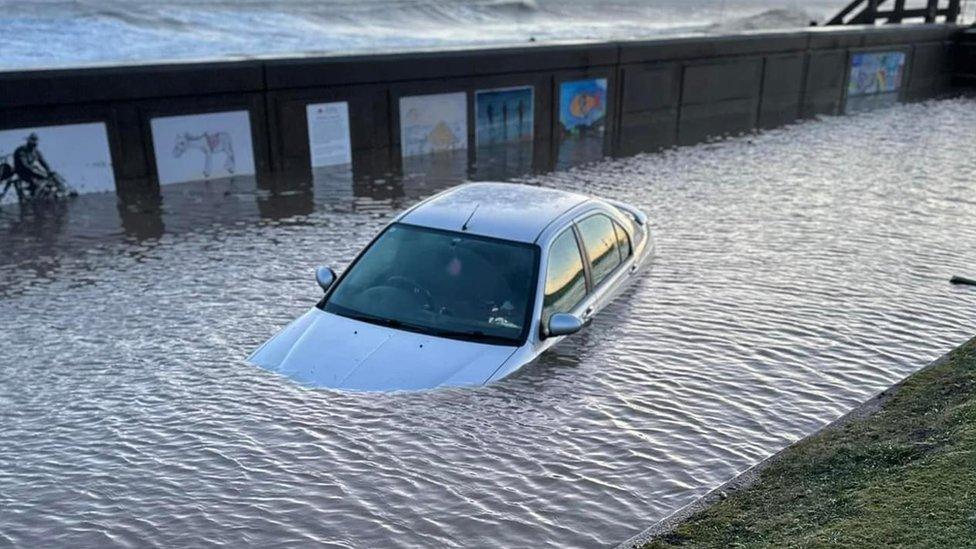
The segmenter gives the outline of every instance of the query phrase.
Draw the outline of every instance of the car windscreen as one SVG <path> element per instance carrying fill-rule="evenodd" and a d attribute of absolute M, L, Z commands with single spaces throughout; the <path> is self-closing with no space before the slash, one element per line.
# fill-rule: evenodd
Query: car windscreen
<path fill-rule="evenodd" d="M 519 344 L 524 341 L 532 309 L 538 258 L 538 246 L 404 224 L 394 224 L 387 228 L 356 261 L 327 298 L 323 309 L 328 312 L 355 319 L 433 335 L 497 344 Z"/>

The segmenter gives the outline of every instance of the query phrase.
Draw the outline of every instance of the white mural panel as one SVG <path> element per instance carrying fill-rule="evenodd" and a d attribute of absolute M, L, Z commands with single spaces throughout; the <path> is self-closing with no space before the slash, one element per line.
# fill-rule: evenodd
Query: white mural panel
<path fill-rule="evenodd" d="M 161 185 L 176 183 L 256 174 L 250 123 L 248 110 L 225 112 L 153 118 L 151 122 L 152 135 L 158 179 Z"/>

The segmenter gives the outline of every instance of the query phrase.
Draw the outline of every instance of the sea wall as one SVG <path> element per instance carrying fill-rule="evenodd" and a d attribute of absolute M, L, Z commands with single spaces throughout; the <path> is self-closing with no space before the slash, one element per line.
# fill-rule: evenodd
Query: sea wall
<path fill-rule="evenodd" d="M 970 88 L 976 87 L 976 27 L 971 27 L 968 29 L 957 34 L 954 50 L 954 78 L 953 82 L 955 86 Z"/>
<path fill-rule="evenodd" d="M 945 93 L 952 84 L 954 44 L 962 29 L 952 25 L 894 25 L 883 27 L 835 27 L 717 36 L 692 36 L 633 42 L 585 43 L 391 54 L 254 59 L 0 72 L 0 157 L 30 130 L 75 124 L 75 140 L 95 152 L 72 155 L 52 149 L 60 137 L 39 132 L 42 150 L 51 164 L 85 163 L 90 182 L 110 174 L 119 193 L 156 192 L 163 183 L 254 173 L 260 182 L 312 176 L 312 155 L 309 105 L 338 104 L 343 109 L 319 122 L 324 162 L 338 164 L 351 159 L 353 173 L 372 174 L 438 169 L 417 159 L 452 157 L 448 164 L 481 178 L 494 173 L 485 168 L 496 164 L 543 171 L 611 155 L 618 156 L 701 142 L 716 137 L 783 125 L 805 117 L 844 113 L 855 56 L 863 52 L 895 54 L 882 95 L 893 101 L 914 101 Z M 84 131 L 104 133 L 105 159 L 93 161 L 100 153 Z M 508 95 L 477 92 L 517 88 Z M 222 117 L 191 117 L 210 113 L 238 113 Z M 235 159 L 226 160 L 232 136 Z M 219 129 L 222 123 L 246 135 Z M 442 93 L 426 102 L 415 97 Z M 88 188 L 110 190 L 96 181 Z"/>

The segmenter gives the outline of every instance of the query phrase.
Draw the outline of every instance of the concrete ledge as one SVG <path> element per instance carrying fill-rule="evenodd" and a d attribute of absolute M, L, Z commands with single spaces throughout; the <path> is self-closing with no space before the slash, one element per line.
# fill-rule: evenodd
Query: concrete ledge
<path fill-rule="evenodd" d="M 3 99 L 0 108 L 156 98 L 167 97 L 192 96 L 234 92 L 254 92 L 264 90 L 264 64 L 256 61 L 214 61 L 216 62 L 136 66 L 125 66 L 29 71 L 0 72 L 0 95 Z"/>
<path fill-rule="evenodd" d="M 270 60 L 266 61 L 267 81 L 268 89 L 276 89 L 373 83 L 475 76 L 616 65 L 619 58 L 618 43 L 588 42 L 563 45 L 520 46 L 504 48 L 456 50 L 397 54 L 315 57 Z"/>
<path fill-rule="evenodd" d="M 809 43 L 809 33 L 805 30 L 797 31 L 765 31 L 751 32 L 732 35 L 696 35 L 683 37 L 621 43 L 620 62 L 625 64 L 662 61 L 689 60 L 699 58 L 709 58 L 792 51 L 801 51 L 807 48 Z"/>

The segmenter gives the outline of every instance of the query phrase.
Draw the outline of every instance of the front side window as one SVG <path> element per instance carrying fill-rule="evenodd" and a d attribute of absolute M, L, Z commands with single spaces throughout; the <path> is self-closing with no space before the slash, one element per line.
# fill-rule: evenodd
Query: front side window
<path fill-rule="evenodd" d="M 497 344 L 520 344 L 526 336 L 535 284 L 538 260 L 538 246 L 402 224 L 394 224 L 387 229 L 362 255 L 339 282 L 322 307 L 325 311 L 358 320 L 432 335 Z"/>
<path fill-rule="evenodd" d="M 554 240 L 549 253 L 542 318 L 543 326 L 547 326 L 549 318 L 552 314 L 569 312 L 586 296 L 586 286 L 583 262 L 574 232 L 570 229 L 565 231 Z"/>
<path fill-rule="evenodd" d="M 591 267 L 592 282 L 594 287 L 598 285 L 611 274 L 621 262 L 617 244 L 617 236 L 611 219 L 605 215 L 597 214 L 586 218 L 579 222 L 578 225 L 583 242 Z"/>

